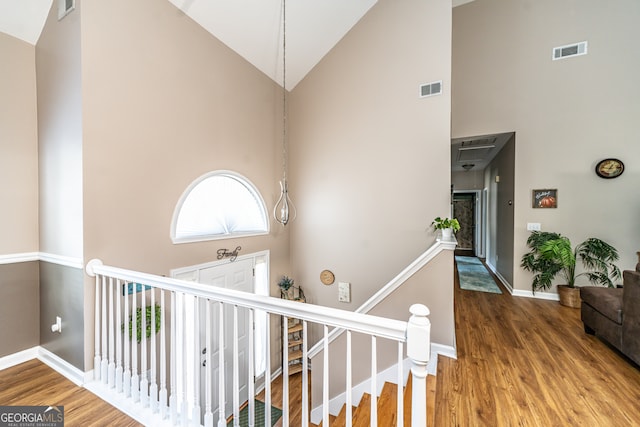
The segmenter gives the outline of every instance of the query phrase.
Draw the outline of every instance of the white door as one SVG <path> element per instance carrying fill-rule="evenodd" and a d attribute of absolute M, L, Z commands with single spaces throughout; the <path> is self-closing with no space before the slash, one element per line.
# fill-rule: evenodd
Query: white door
<path fill-rule="evenodd" d="M 235 260 L 237 261 L 225 265 L 211 267 L 200 270 L 198 282 L 222 288 L 248 292 L 254 292 L 253 275 L 253 259 Z M 219 304 L 213 303 L 211 331 L 213 331 L 212 342 L 212 349 L 205 349 L 206 341 L 205 312 L 204 301 L 203 305 L 200 309 L 201 319 L 200 336 L 202 360 L 205 361 L 205 352 L 212 351 L 211 355 L 213 374 L 212 389 L 212 411 L 214 415 L 214 420 L 218 420 L 218 384 L 219 372 L 218 359 L 220 349 L 218 335 Z M 248 400 L 248 380 L 254 380 L 247 377 L 249 361 L 249 313 L 248 309 L 238 307 L 238 333 L 237 342 L 239 369 L 239 401 L 241 405 Z M 234 311 L 233 306 L 224 305 L 224 322 L 225 326 L 224 341 L 224 352 L 225 366 L 224 370 L 225 380 L 225 417 L 231 416 L 233 409 L 233 387 Z M 201 397 L 206 396 L 205 389 L 206 383 L 204 379 L 206 374 L 206 367 L 201 363 Z M 203 400 L 201 408 L 205 406 Z"/>

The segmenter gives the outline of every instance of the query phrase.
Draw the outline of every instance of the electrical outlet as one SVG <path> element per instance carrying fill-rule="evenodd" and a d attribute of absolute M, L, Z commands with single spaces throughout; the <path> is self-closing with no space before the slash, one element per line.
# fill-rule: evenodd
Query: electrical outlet
<path fill-rule="evenodd" d="M 530 231 L 540 231 L 541 229 L 541 224 L 539 223 L 527 223 L 527 230 Z"/>
<path fill-rule="evenodd" d="M 350 291 L 350 283 L 346 282 L 339 282 L 338 286 L 339 298 L 339 302 L 343 302 L 347 303 L 351 302 Z"/>

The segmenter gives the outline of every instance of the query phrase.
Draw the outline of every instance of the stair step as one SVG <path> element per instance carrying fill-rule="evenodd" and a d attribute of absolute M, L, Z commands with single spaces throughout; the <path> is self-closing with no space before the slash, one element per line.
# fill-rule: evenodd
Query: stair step
<path fill-rule="evenodd" d="M 368 427 L 370 424 L 370 414 L 371 394 L 365 393 L 362 397 L 358 406 L 355 411 L 353 415 L 353 420 L 352 427 Z"/>
<path fill-rule="evenodd" d="M 289 348 L 302 345 L 303 344 L 303 340 L 301 339 L 297 340 L 291 340 L 288 342 L 288 346 Z"/>
<path fill-rule="evenodd" d="M 288 373 L 290 376 L 303 371 L 303 367 L 302 363 L 297 363 L 295 364 L 290 364 L 288 367 Z"/>
<path fill-rule="evenodd" d="M 379 426 L 395 426 L 397 418 L 397 385 L 392 383 L 386 382 L 378 399 L 377 404 L 377 416 Z"/>
<path fill-rule="evenodd" d="M 302 323 L 298 322 L 299 323 L 291 324 L 291 322 L 288 326 L 287 331 L 288 333 L 292 333 L 299 332 L 303 330 L 303 326 Z"/>
<path fill-rule="evenodd" d="M 301 359 L 303 355 L 303 352 L 300 350 L 293 350 L 295 351 L 290 351 L 288 355 L 288 361 L 291 361 Z"/>
<path fill-rule="evenodd" d="M 397 422 L 397 384 L 385 382 L 381 393 L 377 400 L 377 414 L 379 426 L 395 426 Z M 352 427 L 369 427 L 371 418 L 370 416 L 371 398 L 371 394 L 365 393 L 362 397 L 358 406 L 352 408 Z M 427 398 L 425 403 L 427 407 L 427 427 L 434 427 L 435 415 L 436 376 L 427 375 Z M 412 378 L 410 375 L 403 393 L 404 399 L 404 426 L 411 425 L 411 410 Z M 331 427 L 346 427 L 346 405 L 343 405 L 337 417 L 330 416 L 331 422 Z"/>

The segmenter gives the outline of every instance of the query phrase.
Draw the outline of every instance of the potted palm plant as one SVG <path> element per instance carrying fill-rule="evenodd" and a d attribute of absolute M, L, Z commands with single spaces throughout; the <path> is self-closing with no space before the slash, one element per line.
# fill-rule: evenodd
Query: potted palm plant
<path fill-rule="evenodd" d="M 527 245 L 530 251 L 522 256 L 521 267 L 533 273 L 532 291 L 545 290 L 550 288 L 555 277 L 560 274 L 565 283 L 557 286 L 561 304 L 569 307 L 580 308 L 579 290 L 576 286 L 576 279 L 581 276 L 585 276 L 590 283 L 613 287 L 621 277 L 620 269 L 613 263 L 619 259 L 618 251 L 612 246 L 598 238 L 589 238 L 572 249 L 570 240 L 558 233 L 551 232 L 533 231 L 527 240 Z M 576 275 L 576 264 L 579 259 L 585 271 Z"/>
<path fill-rule="evenodd" d="M 433 221 L 431 225 L 436 230 L 441 230 L 443 239 L 450 239 L 454 233 L 460 230 L 460 224 L 456 218 L 446 218 L 436 217 Z"/>

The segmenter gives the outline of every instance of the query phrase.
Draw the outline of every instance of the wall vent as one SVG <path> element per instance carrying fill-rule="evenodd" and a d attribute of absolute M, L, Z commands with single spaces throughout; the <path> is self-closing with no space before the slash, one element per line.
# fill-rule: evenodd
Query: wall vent
<path fill-rule="evenodd" d="M 427 97 L 436 95 L 440 95 L 442 92 L 442 81 L 436 81 L 438 82 L 427 83 L 429 84 L 424 84 L 420 86 L 420 97 Z"/>
<path fill-rule="evenodd" d="M 552 59 L 555 60 L 564 59 L 570 57 L 583 55 L 587 55 L 587 40 L 582 42 L 553 48 L 553 54 Z"/>
<path fill-rule="evenodd" d="M 75 0 L 58 0 L 58 20 L 62 19 L 72 11 L 75 9 Z"/>

